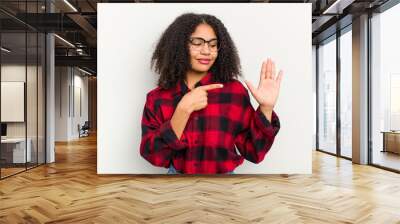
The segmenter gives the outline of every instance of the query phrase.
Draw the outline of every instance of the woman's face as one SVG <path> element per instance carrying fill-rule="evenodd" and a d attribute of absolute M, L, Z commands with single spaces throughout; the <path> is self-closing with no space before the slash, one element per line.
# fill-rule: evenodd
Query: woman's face
<path fill-rule="evenodd" d="M 217 37 L 213 29 L 210 25 L 201 23 L 197 26 L 195 30 L 191 35 L 191 41 L 189 41 L 190 60 L 191 64 L 193 70 L 197 72 L 207 72 L 211 67 L 214 63 L 218 55 L 217 46 L 218 48 L 217 41 Z M 204 44 L 204 40 L 210 42 Z"/>

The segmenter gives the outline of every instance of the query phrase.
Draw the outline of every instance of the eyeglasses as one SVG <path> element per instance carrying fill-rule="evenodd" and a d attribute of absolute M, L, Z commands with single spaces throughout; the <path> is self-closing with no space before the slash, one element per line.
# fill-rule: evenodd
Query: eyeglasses
<path fill-rule="evenodd" d="M 206 42 L 208 45 L 209 50 L 212 52 L 216 52 L 219 50 L 219 46 L 218 41 L 217 39 L 212 39 L 208 41 L 207 41 L 200 37 L 193 37 L 189 40 L 192 45 L 192 49 L 196 51 L 200 51 L 204 46 Z"/>

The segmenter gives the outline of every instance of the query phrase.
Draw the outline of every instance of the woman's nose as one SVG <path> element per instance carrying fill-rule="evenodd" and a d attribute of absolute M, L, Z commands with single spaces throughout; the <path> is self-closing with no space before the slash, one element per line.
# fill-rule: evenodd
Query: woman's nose
<path fill-rule="evenodd" d="M 210 50 L 208 44 L 204 44 L 202 47 L 201 52 L 203 54 L 210 54 Z"/>

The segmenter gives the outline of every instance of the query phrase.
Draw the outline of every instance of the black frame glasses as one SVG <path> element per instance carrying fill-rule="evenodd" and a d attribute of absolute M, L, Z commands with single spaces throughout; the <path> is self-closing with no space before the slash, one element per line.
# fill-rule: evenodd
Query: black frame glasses
<path fill-rule="evenodd" d="M 204 39 L 200 37 L 191 37 L 189 40 L 189 41 L 192 45 L 194 47 L 193 50 L 200 51 L 204 46 L 206 42 L 208 46 L 208 47 L 211 52 L 218 52 L 216 51 L 220 50 L 220 46 L 218 40 L 219 39 L 214 38 L 207 41 Z M 216 41 L 215 47 L 217 48 L 212 48 L 212 45 L 210 43 L 214 41 Z M 194 40 L 198 40 L 202 42 L 199 43 L 194 43 Z"/>

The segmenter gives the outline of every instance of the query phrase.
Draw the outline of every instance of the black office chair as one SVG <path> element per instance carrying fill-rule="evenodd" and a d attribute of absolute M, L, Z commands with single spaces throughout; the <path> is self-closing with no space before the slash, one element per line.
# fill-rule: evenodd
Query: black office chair
<path fill-rule="evenodd" d="M 79 138 L 82 137 L 86 137 L 90 134 L 88 132 L 90 128 L 89 121 L 85 121 L 84 125 L 81 128 L 79 124 L 78 125 L 79 134 Z"/>

